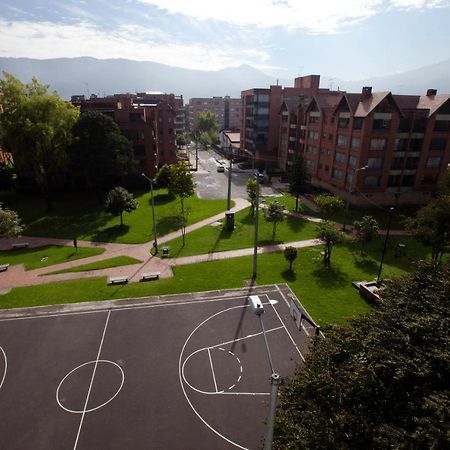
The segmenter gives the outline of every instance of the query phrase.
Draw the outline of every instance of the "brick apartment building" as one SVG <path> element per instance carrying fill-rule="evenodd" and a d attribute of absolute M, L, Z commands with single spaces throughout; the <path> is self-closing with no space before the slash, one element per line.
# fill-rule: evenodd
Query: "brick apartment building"
<path fill-rule="evenodd" d="M 98 111 L 111 117 L 117 124 L 125 136 L 132 142 L 134 151 L 134 158 L 138 166 L 137 170 L 153 176 L 158 168 L 164 164 L 177 163 L 176 151 L 177 147 L 176 142 L 177 133 L 184 132 L 183 103 L 182 97 L 177 97 L 172 94 L 148 93 L 138 93 L 136 94 L 118 94 L 101 98 L 93 96 L 87 100 L 84 96 L 72 96 L 71 102 L 75 105 L 80 106 L 81 112 L 88 111 Z"/>
<path fill-rule="evenodd" d="M 239 130 L 241 123 L 241 98 L 231 98 L 227 96 L 224 97 L 200 98 L 193 98 L 189 100 L 188 111 L 188 120 L 189 130 L 194 131 L 197 127 L 198 123 L 197 118 L 198 113 L 203 112 L 210 111 L 217 115 L 220 130 Z"/>

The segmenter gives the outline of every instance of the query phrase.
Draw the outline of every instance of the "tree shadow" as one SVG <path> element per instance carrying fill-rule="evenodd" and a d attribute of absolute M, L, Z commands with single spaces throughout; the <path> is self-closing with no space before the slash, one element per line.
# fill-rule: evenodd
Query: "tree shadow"
<path fill-rule="evenodd" d="M 154 201 L 155 205 L 163 205 L 169 203 L 175 199 L 176 198 L 172 195 L 168 194 L 158 194 L 154 196 Z M 151 198 L 149 198 L 149 204 L 151 204 Z"/>
<path fill-rule="evenodd" d="M 218 245 L 221 240 L 229 239 L 232 237 L 233 231 L 234 230 L 228 230 L 224 227 L 222 227 L 222 228 L 211 248 L 208 253 L 214 253 Z"/>
<path fill-rule="evenodd" d="M 312 275 L 316 278 L 319 285 L 326 287 L 341 287 L 345 285 L 350 282 L 349 276 L 344 272 L 338 268 L 333 266 L 327 267 L 322 263 L 322 265 L 313 270 Z"/>
<path fill-rule="evenodd" d="M 262 246 L 266 246 L 279 245 L 283 243 L 284 242 L 278 239 L 273 240 L 271 239 L 261 239 L 258 241 L 258 245 Z"/>
<path fill-rule="evenodd" d="M 304 227 L 306 223 L 304 220 L 290 216 L 288 216 L 285 221 L 288 227 L 294 232 L 300 232 Z"/>
<path fill-rule="evenodd" d="M 250 225 L 254 223 L 255 217 L 254 219 L 254 215 L 248 214 L 246 216 L 241 219 L 241 223 L 246 225 Z"/>
<path fill-rule="evenodd" d="M 379 262 L 377 262 L 372 259 L 370 259 L 364 258 L 360 256 L 359 258 L 357 257 L 354 258 L 356 264 L 358 268 L 363 270 L 363 271 L 376 274 L 378 270 L 379 266 Z"/>
<path fill-rule="evenodd" d="M 289 282 L 295 282 L 297 278 L 297 277 L 296 273 L 292 270 L 290 269 L 288 269 L 281 272 L 281 277 L 282 275 L 283 279 Z"/>
<path fill-rule="evenodd" d="M 119 237 L 124 235 L 128 233 L 129 229 L 129 225 L 124 224 L 122 225 L 117 225 L 110 227 L 104 229 L 99 231 L 93 235 L 93 240 L 103 242 L 113 242 Z"/>

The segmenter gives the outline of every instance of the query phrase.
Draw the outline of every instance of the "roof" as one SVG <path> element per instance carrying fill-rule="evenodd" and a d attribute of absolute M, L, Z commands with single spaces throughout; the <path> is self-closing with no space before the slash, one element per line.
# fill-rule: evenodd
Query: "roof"
<path fill-rule="evenodd" d="M 357 108 L 355 113 L 355 117 L 367 117 L 391 92 L 387 91 L 385 92 L 377 92 L 373 93 L 365 99 L 360 101 Z"/>
<path fill-rule="evenodd" d="M 402 110 L 416 109 L 419 101 L 420 96 L 416 95 L 393 95 L 393 97 L 399 108 Z"/>
<path fill-rule="evenodd" d="M 424 96 L 420 96 L 417 106 L 418 109 L 428 109 L 429 111 L 428 117 L 434 114 L 445 102 L 450 99 L 450 94 L 441 94 L 443 95 Z"/>
<path fill-rule="evenodd" d="M 240 132 L 226 132 L 225 130 L 224 135 L 226 135 L 231 142 L 240 142 Z"/>
<path fill-rule="evenodd" d="M 361 99 L 361 94 L 357 93 L 347 93 L 343 95 L 346 99 L 350 109 L 352 113 L 356 113 L 355 112 Z"/>

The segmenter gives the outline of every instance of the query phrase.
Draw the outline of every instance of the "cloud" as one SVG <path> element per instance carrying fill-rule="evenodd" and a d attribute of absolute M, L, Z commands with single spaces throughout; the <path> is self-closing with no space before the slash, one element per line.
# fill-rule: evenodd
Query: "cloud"
<path fill-rule="evenodd" d="M 316 0 L 312 1 L 300 0 L 206 0 L 138 0 L 143 3 L 151 5 L 173 14 L 180 14 L 202 20 L 216 20 L 240 26 L 255 26 L 265 28 L 278 26 L 297 29 L 301 28 L 316 33 L 333 33 L 338 31 L 342 28 L 372 16 L 381 11 L 391 9 L 392 7 L 401 9 L 422 8 L 429 8 L 449 5 L 448 0 Z"/>
<path fill-rule="evenodd" d="M 270 58 L 268 52 L 250 47 L 237 49 L 229 44 L 216 46 L 209 43 L 203 44 L 196 43 L 188 44 L 171 40 L 172 36 L 156 28 L 143 27 L 135 24 L 122 25 L 110 31 L 105 31 L 85 22 L 71 25 L 48 22 L 6 21 L 0 18 L 0 29 L 4 30 L 0 46 L 0 56 L 11 57 L 27 57 L 41 59 L 64 57 L 93 56 L 100 59 L 111 58 L 123 58 L 144 61 L 154 61 L 159 63 L 192 69 L 207 70 L 218 70 L 227 66 L 235 66 L 246 63 L 256 67 L 262 64 L 266 64 Z"/>

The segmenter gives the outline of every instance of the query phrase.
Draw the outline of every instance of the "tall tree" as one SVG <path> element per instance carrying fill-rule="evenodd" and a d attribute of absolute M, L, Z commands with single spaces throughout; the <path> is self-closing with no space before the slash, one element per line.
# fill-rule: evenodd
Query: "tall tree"
<path fill-rule="evenodd" d="M 283 221 L 285 217 L 284 214 L 284 206 L 275 201 L 266 206 L 268 207 L 263 210 L 265 220 L 272 224 L 272 240 L 275 240 L 276 230 L 277 224 Z"/>
<path fill-rule="evenodd" d="M 284 255 L 285 259 L 289 262 L 289 270 L 292 271 L 292 265 L 296 258 L 297 258 L 298 252 L 297 248 L 291 246 L 287 246 L 284 250 Z"/>
<path fill-rule="evenodd" d="M 299 154 L 295 156 L 293 163 L 290 167 L 288 175 L 289 185 L 289 193 L 296 198 L 296 202 L 295 211 L 298 212 L 299 199 L 300 195 L 304 192 L 309 176 L 306 168 L 306 164 L 303 155 Z"/>
<path fill-rule="evenodd" d="M 105 204 L 105 210 L 110 213 L 117 216 L 118 214 L 120 217 L 120 226 L 124 225 L 123 224 L 123 211 L 130 212 L 138 207 L 138 203 L 131 193 L 122 187 L 116 187 L 108 192 Z"/>
<path fill-rule="evenodd" d="M 344 207 L 344 203 L 342 199 L 334 195 L 328 194 L 319 194 L 314 197 L 314 201 L 320 209 L 321 218 L 324 220 L 329 220 L 333 218 L 337 213 L 343 211 Z"/>
<path fill-rule="evenodd" d="M 323 261 L 326 266 L 329 266 L 333 247 L 343 241 L 345 235 L 341 232 L 335 223 L 327 220 L 322 220 L 317 226 L 317 237 L 323 241 L 324 243 Z"/>
<path fill-rule="evenodd" d="M 6 238 L 13 237 L 19 235 L 23 231 L 23 227 L 20 219 L 17 212 L 6 208 L 3 208 L 0 202 L 0 238 Z"/>
<path fill-rule="evenodd" d="M 171 166 L 171 170 L 168 189 L 170 194 L 176 196 L 180 197 L 181 213 L 185 217 L 185 210 L 184 201 L 185 199 L 194 195 L 195 191 L 195 187 L 192 175 L 187 164 L 183 162 L 180 162 L 176 164 Z"/>
<path fill-rule="evenodd" d="M 257 181 L 253 178 L 251 178 L 247 180 L 246 187 L 248 199 L 251 205 L 250 209 L 250 213 L 253 217 L 255 211 L 256 205 L 256 197 Z"/>
<path fill-rule="evenodd" d="M 102 201 L 105 189 L 112 184 L 116 177 L 122 177 L 133 170 L 133 155 L 132 144 L 122 134 L 117 124 L 109 117 L 99 112 L 83 112 L 74 127 L 74 143 L 71 148 L 71 157 L 74 171 L 80 171 L 86 175 L 88 185 L 94 188 L 100 203 Z"/>
<path fill-rule="evenodd" d="M 219 124 L 218 119 L 216 114 L 210 111 L 203 112 L 199 112 L 197 116 L 197 129 L 199 133 L 199 141 L 204 145 L 209 145 L 213 143 L 217 140 L 217 133 L 219 129 Z"/>
<path fill-rule="evenodd" d="M 350 324 L 329 328 L 325 339 L 317 340 L 305 364 L 297 369 L 295 376 L 281 387 L 275 432 L 274 448 L 286 450 L 295 449 L 446 449 L 450 447 L 450 266 L 420 264 L 416 271 L 404 279 L 389 283 L 382 293 L 382 304 L 372 314 L 352 320 Z"/>
<path fill-rule="evenodd" d="M 164 164 L 158 171 L 155 178 L 155 181 L 158 188 L 168 188 L 168 187 L 170 183 L 171 170 L 171 166 L 166 164 Z"/>
<path fill-rule="evenodd" d="M 50 190 L 55 179 L 59 175 L 66 169 L 68 161 L 67 149 L 72 139 L 72 129 L 79 116 L 78 109 L 60 98 L 56 92 L 48 93 L 48 86 L 39 83 L 34 77 L 30 84 L 24 84 L 7 72 L 3 72 L 4 79 L 0 79 L 0 89 L 3 93 L 2 98 L 4 113 L 0 115 L 0 124 L 5 144 L 12 152 L 17 173 L 25 177 L 31 177 L 35 182 L 46 200 L 49 210 L 52 205 L 51 201 Z"/>
<path fill-rule="evenodd" d="M 365 216 L 359 221 L 354 221 L 353 226 L 355 229 L 358 239 L 361 243 L 361 254 L 363 254 L 365 244 L 373 240 L 377 235 L 378 237 L 379 227 L 378 222 L 371 216 Z"/>

